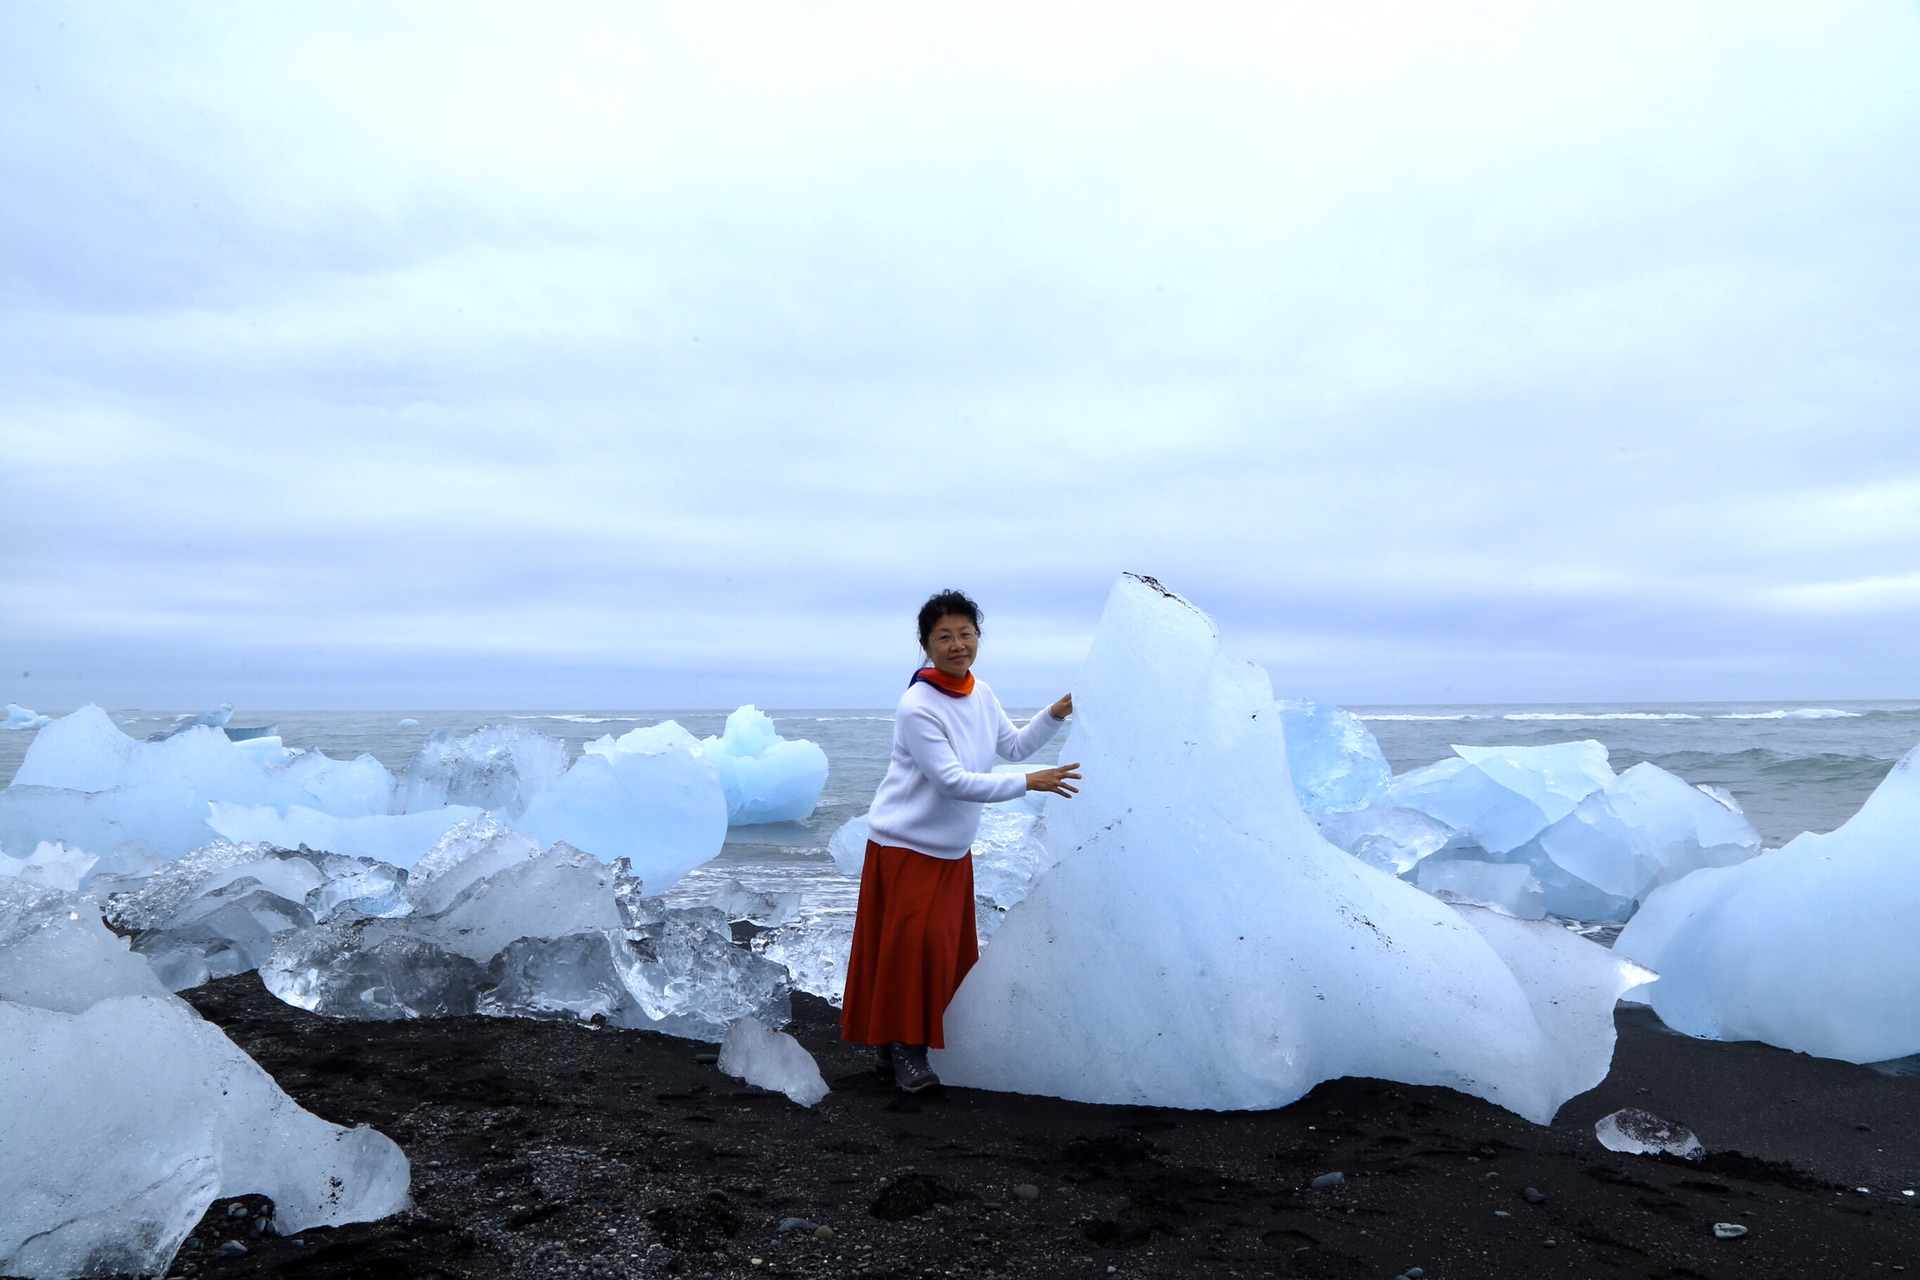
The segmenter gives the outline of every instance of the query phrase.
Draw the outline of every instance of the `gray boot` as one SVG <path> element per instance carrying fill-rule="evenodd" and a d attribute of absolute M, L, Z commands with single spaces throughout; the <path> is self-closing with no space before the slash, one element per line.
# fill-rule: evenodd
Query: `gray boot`
<path fill-rule="evenodd" d="M 896 1042 L 888 1046 L 891 1053 L 895 1083 L 903 1092 L 918 1093 L 940 1085 L 940 1081 L 928 1064 L 926 1047 L 910 1045 Z"/>

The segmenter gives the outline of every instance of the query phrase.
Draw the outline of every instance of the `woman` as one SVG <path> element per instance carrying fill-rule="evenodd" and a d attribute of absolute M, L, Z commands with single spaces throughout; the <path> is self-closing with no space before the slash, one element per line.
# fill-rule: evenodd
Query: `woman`
<path fill-rule="evenodd" d="M 945 1008 L 978 955 L 970 846 L 978 830 L 982 805 L 1034 790 L 1072 797 L 1077 763 L 1020 775 L 990 772 L 996 755 L 1015 761 L 1026 759 L 1048 742 L 1073 710 L 1070 693 L 1022 729 L 1015 729 L 988 686 L 970 673 L 981 641 L 978 605 L 957 590 L 933 594 L 918 613 L 918 636 L 929 665 L 917 671 L 897 706 L 890 764 L 873 803 L 843 1008 L 842 1039 L 879 1046 L 879 1068 L 908 1093 L 939 1085 L 926 1057 L 928 1047 L 943 1048 L 942 1019 Z"/>

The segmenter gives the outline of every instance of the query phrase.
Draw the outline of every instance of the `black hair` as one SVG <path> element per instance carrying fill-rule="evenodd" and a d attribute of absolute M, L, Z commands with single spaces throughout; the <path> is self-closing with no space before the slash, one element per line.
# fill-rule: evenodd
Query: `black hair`
<path fill-rule="evenodd" d="M 966 616 L 977 631 L 981 630 L 981 613 L 977 604 L 969 597 L 959 590 L 947 589 L 931 595 L 919 610 L 917 624 L 921 649 L 925 648 L 935 624 L 943 617 L 951 615 Z"/>

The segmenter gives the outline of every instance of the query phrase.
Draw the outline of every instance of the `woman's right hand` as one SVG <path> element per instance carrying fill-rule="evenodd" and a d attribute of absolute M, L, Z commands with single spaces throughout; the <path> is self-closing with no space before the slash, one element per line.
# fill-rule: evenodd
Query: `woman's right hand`
<path fill-rule="evenodd" d="M 1079 789 L 1072 784 L 1072 780 L 1078 780 L 1083 777 L 1078 771 L 1081 765 L 1077 762 L 1036 771 L 1026 775 L 1027 790 L 1053 793 L 1069 797 L 1073 796 Z"/>

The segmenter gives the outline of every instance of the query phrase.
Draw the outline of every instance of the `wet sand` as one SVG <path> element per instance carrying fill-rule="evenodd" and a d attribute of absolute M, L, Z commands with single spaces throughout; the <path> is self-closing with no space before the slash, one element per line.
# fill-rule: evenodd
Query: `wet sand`
<path fill-rule="evenodd" d="M 399 1141 L 412 1160 L 416 1211 L 377 1223 L 254 1239 L 226 1201 L 214 1206 L 172 1268 L 180 1276 L 442 1277 L 719 1276 L 991 1277 L 1166 1276 L 1396 1277 L 1417 1266 L 1429 1280 L 1498 1276 L 1874 1277 L 1919 1270 L 1920 1175 L 1920 1076 L 1894 1076 L 1757 1045 L 1698 1042 L 1666 1032 L 1646 1009 L 1622 1009 L 1613 1073 L 1544 1128 L 1449 1090 L 1353 1079 L 1331 1082 L 1277 1112 L 1211 1113 L 1101 1106 L 964 1090 L 906 1099 L 871 1071 L 869 1050 L 839 1044 L 833 1008 L 796 996 L 794 1034 L 815 1054 L 834 1093 L 811 1111 L 723 1076 L 698 1057 L 714 1047 L 649 1033 L 475 1018 L 389 1024 L 322 1020 L 280 1004 L 248 973 L 185 994 L 310 1109 L 337 1123 L 369 1123 Z M 1592 1136 L 1595 1119 L 1628 1105 L 1692 1127 L 1710 1151 L 1699 1163 L 1609 1153 Z M 1715 1222 L 1745 1224 L 1745 1238 L 1716 1240 Z M 1317 1190 L 1311 1181 L 1334 1171 L 1345 1181 Z M 233 1239 L 246 1253 L 216 1256 Z"/>

